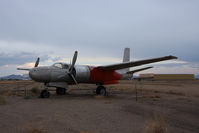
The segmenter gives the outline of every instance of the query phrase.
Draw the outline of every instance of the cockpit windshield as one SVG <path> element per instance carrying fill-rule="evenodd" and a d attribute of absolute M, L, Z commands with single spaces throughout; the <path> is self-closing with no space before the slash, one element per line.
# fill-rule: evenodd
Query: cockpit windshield
<path fill-rule="evenodd" d="M 66 64 L 58 63 L 56 63 L 52 66 L 62 69 L 68 69 L 70 67 Z"/>
<path fill-rule="evenodd" d="M 60 63 L 56 63 L 52 66 L 62 69 L 62 64 Z"/>

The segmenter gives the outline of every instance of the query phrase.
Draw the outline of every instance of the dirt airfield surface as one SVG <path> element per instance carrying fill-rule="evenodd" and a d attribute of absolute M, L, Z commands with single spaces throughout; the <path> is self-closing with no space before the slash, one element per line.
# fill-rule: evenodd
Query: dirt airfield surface
<path fill-rule="evenodd" d="M 199 133 L 199 80 L 193 81 L 140 81 L 142 82 L 134 81 L 121 81 L 120 84 L 107 86 L 108 96 L 103 97 L 101 96 L 96 96 L 94 92 L 97 86 L 93 85 L 85 84 L 80 85 L 80 89 L 77 89 L 76 86 L 70 86 L 67 92 L 67 95 L 61 96 L 57 96 L 55 93 L 55 88 L 50 88 L 51 92 L 51 97 L 48 99 L 44 99 L 38 98 L 39 92 L 43 86 L 42 84 L 31 81 L 0 81 L 0 132 L 3 133 Z M 26 88 L 27 92 L 26 97 L 24 94 Z M 136 89 L 138 97 L 136 102 Z"/>

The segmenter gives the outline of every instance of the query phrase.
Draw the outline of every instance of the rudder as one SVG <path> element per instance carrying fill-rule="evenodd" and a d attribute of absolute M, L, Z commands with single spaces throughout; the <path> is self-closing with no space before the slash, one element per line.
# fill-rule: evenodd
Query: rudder
<path fill-rule="evenodd" d="M 130 60 L 130 48 L 126 48 L 124 49 L 123 62 L 129 62 Z"/>

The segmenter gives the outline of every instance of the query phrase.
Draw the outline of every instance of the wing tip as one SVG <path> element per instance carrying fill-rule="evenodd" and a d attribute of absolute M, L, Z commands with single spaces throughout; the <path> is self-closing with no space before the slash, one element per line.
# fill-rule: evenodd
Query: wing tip
<path fill-rule="evenodd" d="M 17 68 L 17 70 L 19 70 L 30 71 L 30 69 L 26 68 Z"/>
<path fill-rule="evenodd" d="M 178 59 L 178 57 L 171 55 L 167 56 L 171 59 Z"/>

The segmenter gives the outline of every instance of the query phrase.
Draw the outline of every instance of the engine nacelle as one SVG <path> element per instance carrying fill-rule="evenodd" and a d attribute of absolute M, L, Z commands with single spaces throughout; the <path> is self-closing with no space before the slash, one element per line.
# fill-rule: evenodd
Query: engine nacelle
<path fill-rule="evenodd" d="M 90 71 L 88 66 L 80 65 L 76 65 L 75 68 L 76 72 L 76 76 L 75 77 L 78 83 L 89 83 L 90 81 Z"/>

